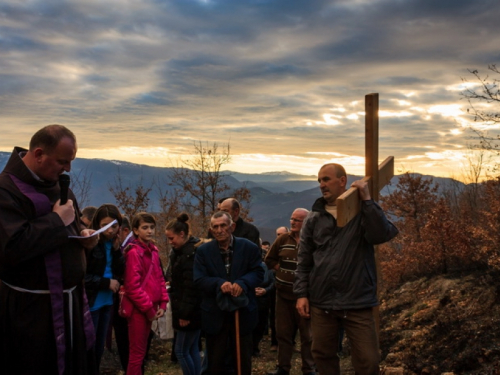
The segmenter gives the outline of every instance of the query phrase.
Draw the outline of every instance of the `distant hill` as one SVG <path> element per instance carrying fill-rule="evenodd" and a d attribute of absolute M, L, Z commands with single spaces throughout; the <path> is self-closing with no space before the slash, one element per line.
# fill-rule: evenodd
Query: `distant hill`
<path fill-rule="evenodd" d="M 289 226 L 289 217 L 294 209 L 300 207 L 310 209 L 313 203 L 320 195 L 316 175 L 301 175 L 288 172 L 269 172 L 258 174 L 249 174 L 229 171 L 225 182 L 234 189 L 245 186 L 249 189 L 252 195 L 250 214 L 261 233 L 261 238 L 272 242 L 275 237 L 275 229 L 280 226 Z M 86 176 L 91 182 L 89 201 L 83 204 L 98 206 L 104 203 L 115 203 L 114 198 L 109 190 L 109 186 L 115 186 L 119 176 L 124 187 L 134 187 L 141 183 L 145 186 L 159 185 L 164 189 L 173 189 L 168 184 L 172 177 L 173 168 L 161 167 L 154 167 L 126 162 L 113 160 L 77 158 L 72 164 L 72 169 L 71 173 L 75 176 Z M 159 198 L 158 189 L 154 186 L 150 196 L 150 211 L 159 210 L 158 202 Z M 382 195 L 389 194 L 393 191 L 400 177 L 396 175 L 392 180 L 390 185 L 382 190 Z M 452 179 L 428 176 L 434 178 L 434 183 L 438 183 L 442 187 L 450 186 Z M 6 152 L 0 152 L 0 171 L 4 168 L 10 154 Z M 348 175 L 348 186 L 360 176 Z"/>

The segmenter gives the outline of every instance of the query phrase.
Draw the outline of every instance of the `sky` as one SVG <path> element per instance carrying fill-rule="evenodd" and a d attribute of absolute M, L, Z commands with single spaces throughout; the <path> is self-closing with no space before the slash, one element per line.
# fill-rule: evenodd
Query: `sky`
<path fill-rule="evenodd" d="M 282 171 L 314 175 L 322 164 L 332 162 L 342 163 L 350 174 L 364 175 L 364 99 L 366 94 L 379 93 L 379 160 L 394 155 L 396 174 L 407 171 L 458 178 L 470 160 L 476 158 L 469 146 L 475 144 L 467 102 L 460 94 L 466 89 L 475 89 L 476 80 L 469 70 L 478 70 L 481 76 L 487 76 L 489 64 L 500 64 L 500 7 L 497 0 L 275 0 L 177 0 L 108 1 L 0 0 L 0 151 L 11 151 L 14 146 L 27 147 L 32 134 L 44 125 L 56 123 L 68 126 L 78 138 L 78 157 L 121 160 L 156 166 L 169 166 L 190 157 L 195 142 L 230 144 L 231 161 L 224 169 L 252 173 Z"/>

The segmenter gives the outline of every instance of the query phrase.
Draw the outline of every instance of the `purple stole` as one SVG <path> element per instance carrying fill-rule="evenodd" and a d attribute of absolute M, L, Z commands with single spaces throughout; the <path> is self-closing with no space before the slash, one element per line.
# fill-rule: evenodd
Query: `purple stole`
<path fill-rule="evenodd" d="M 60 254 L 57 250 L 45 255 L 45 262 L 51 301 L 53 326 L 56 343 L 58 371 L 59 375 L 63 375 L 65 367 L 65 356 L 66 346 L 65 342 L 64 305 L 62 278 L 62 266 Z M 47 196 L 36 191 L 34 187 L 22 181 L 13 175 L 8 174 L 21 193 L 25 195 L 33 203 L 37 218 L 52 212 L 52 206 Z M 85 290 L 83 290 L 83 304 L 84 312 L 83 316 L 84 330 L 86 338 L 87 350 L 90 350 L 94 346 L 95 340 L 95 335 Z"/>

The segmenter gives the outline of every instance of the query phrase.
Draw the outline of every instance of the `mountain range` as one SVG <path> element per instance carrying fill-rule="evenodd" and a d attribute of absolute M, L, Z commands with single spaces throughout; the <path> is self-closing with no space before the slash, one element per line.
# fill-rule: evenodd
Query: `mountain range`
<path fill-rule="evenodd" d="M 313 203 L 320 195 L 316 174 L 302 175 L 291 173 L 286 171 L 254 174 L 227 171 L 224 181 L 233 189 L 245 186 L 251 191 L 250 215 L 253 219 L 253 224 L 259 228 L 263 240 L 273 241 L 275 237 L 275 229 L 280 226 L 289 226 L 289 217 L 294 209 L 300 207 L 310 209 Z M 114 197 L 110 191 L 110 187 L 116 187 L 120 178 L 123 187 L 135 188 L 139 183 L 148 188 L 154 184 L 159 185 L 165 190 L 173 189 L 169 184 L 173 175 L 173 168 L 163 167 L 155 167 L 114 160 L 92 159 L 77 158 L 72 164 L 71 176 L 73 182 L 85 180 L 89 183 L 88 197 L 84 202 L 80 202 L 81 207 L 88 205 L 98 206 L 104 203 L 116 203 Z M 153 212 L 159 210 L 159 191 L 154 186 L 149 195 L 150 199 L 150 205 L 149 210 Z M 398 182 L 400 176 L 394 176 L 390 184 L 381 191 L 382 195 L 391 193 Z M 441 186 L 446 186 L 453 180 L 446 178 L 428 176 Z M 11 153 L 0 152 L 0 171 L 4 167 Z M 348 185 L 361 177 L 348 175 Z"/>

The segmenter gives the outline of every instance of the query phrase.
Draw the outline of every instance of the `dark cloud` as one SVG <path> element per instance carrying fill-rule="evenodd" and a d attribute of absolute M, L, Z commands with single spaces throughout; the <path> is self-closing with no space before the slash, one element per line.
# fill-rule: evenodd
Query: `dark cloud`
<path fill-rule="evenodd" d="M 347 154 L 363 155 L 364 130 L 363 103 L 365 93 L 380 92 L 380 109 L 393 114 L 380 120 L 381 149 L 398 155 L 423 154 L 430 149 L 440 152 L 460 142 L 465 144 L 465 135 L 450 134 L 450 129 L 458 127 L 458 119 L 447 113 L 429 110 L 434 105 L 458 104 L 466 107 L 457 88 L 463 77 L 473 79 L 467 69 L 484 69 L 488 64 L 500 63 L 500 8 L 493 0 L 406 0 L 279 0 L 217 1 L 211 0 L 94 2 L 46 0 L 27 2 L 7 1 L 0 3 L 0 123 L 31 126 L 40 121 L 67 123 L 85 130 L 81 143 L 103 146 L 108 142 L 125 146 L 133 144 L 188 147 L 192 139 L 211 140 L 230 139 L 235 153 L 255 150 L 302 155 L 309 151 L 334 149 Z M 102 138 L 104 128 L 107 135 L 117 129 L 116 136 Z M 0 148 L 10 149 L 11 145 L 0 141 Z"/>

